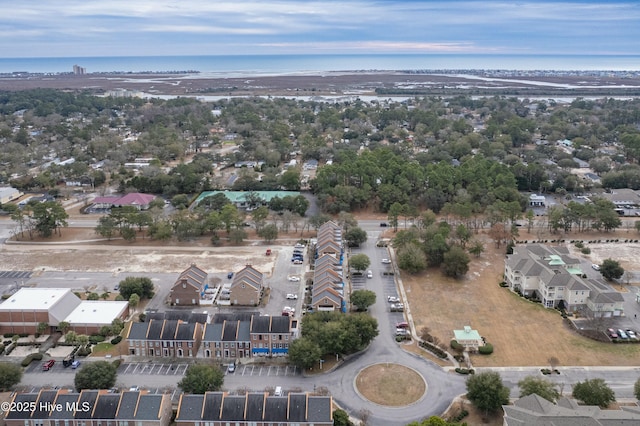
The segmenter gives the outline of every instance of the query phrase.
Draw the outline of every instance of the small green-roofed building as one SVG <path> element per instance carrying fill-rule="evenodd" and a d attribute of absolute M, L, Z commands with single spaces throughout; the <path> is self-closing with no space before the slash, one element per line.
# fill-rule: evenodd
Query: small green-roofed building
<path fill-rule="evenodd" d="M 550 255 L 549 258 L 550 259 L 548 264 L 551 265 L 565 265 L 565 263 L 559 255 Z"/>
<path fill-rule="evenodd" d="M 237 208 L 255 208 L 269 203 L 272 199 L 277 197 L 282 198 L 289 196 L 294 197 L 299 196 L 301 192 L 295 191 L 203 191 L 198 197 L 195 202 L 196 206 L 205 199 L 220 193 L 224 194 Z"/>
<path fill-rule="evenodd" d="M 473 330 L 470 326 L 464 326 L 464 329 L 460 330 L 454 330 L 454 336 L 456 341 L 467 349 L 477 350 L 479 347 L 484 345 L 484 342 L 477 330 Z"/>

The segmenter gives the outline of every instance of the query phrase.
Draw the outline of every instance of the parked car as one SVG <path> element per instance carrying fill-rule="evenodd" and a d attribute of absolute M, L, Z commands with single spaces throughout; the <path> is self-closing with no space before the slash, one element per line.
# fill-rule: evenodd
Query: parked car
<path fill-rule="evenodd" d="M 287 294 L 286 297 L 287 300 L 297 300 L 298 297 L 297 294 Z"/>
<path fill-rule="evenodd" d="M 55 360 L 51 359 L 47 361 L 43 364 L 43 371 L 48 371 L 54 366 L 55 362 Z"/>
<path fill-rule="evenodd" d="M 391 304 L 390 307 L 390 311 L 393 312 L 403 312 L 404 310 L 404 305 L 401 303 L 397 303 L 395 304 Z"/>
<path fill-rule="evenodd" d="M 400 322 L 396 324 L 396 328 L 409 328 L 409 326 L 408 322 Z"/>
<path fill-rule="evenodd" d="M 618 338 L 618 334 L 617 333 L 614 329 L 610 328 L 607 330 L 607 334 L 608 334 L 610 338 Z"/>
<path fill-rule="evenodd" d="M 367 278 L 373 278 L 373 275 L 371 270 L 368 270 L 367 273 Z"/>
<path fill-rule="evenodd" d="M 596 264 L 593 264 L 591 265 L 592 269 L 593 269 L 597 271 L 601 270 L 600 269 L 600 266 Z"/>
<path fill-rule="evenodd" d="M 636 339 L 637 337 L 636 333 L 632 330 L 631 329 L 627 329 L 626 332 L 630 339 L 631 338 Z"/>
<path fill-rule="evenodd" d="M 230 272 L 227 274 L 227 278 L 229 279 L 232 279 L 234 275 L 234 272 Z"/>
<path fill-rule="evenodd" d="M 390 260 L 386 258 L 385 258 L 381 260 L 381 263 L 384 264 L 391 264 L 391 260 Z"/>
<path fill-rule="evenodd" d="M 73 369 L 77 369 L 81 365 L 80 361 L 79 361 L 76 360 L 71 363 L 71 368 Z"/>
<path fill-rule="evenodd" d="M 296 243 L 294 247 L 297 249 L 301 249 L 305 248 L 305 245 L 300 243 Z"/>
<path fill-rule="evenodd" d="M 381 222 L 380 225 L 380 227 L 388 227 L 388 223 L 384 222 Z"/>
<path fill-rule="evenodd" d="M 303 261 L 299 259 L 295 259 L 294 261 L 293 259 L 293 264 L 303 264 Z"/>
<path fill-rule="evenodd" d="M 298 276 L 288 276 L 288 281 L 294 282 L 298 282 L 302 279 Z"/>
<path fill-rule="evenodd" d="M 388 296 L 387 299 L 389 303 L 396 303 L 400 302 L 400 299 L 398 297 L 392 296 Z"/>
<path fill-rule="evenodd" d="M 236 368 L 235 362 L 229 364 L 227 369 L 228 373 L 234 373 Z"/>
<path fill-rule="evenodd" d="M 618 336 L 622 339 L 628 339 L 629 337 L 624 330 L 620 329 L 617 330 Z"/>
<path fill-rule="evenodd" d="M 408 333 L 407 329 L 403 328 L 396 328 L 396 336 L 404 336 Z"/>
<path fill-rule="evenodd" d="M 117 291 L 119 290 L 119 284 L 117 284 L 114 286 L 114 290 Z"/>
<path fill-rule="evenodd" d="M 272 253 L 271 249 L 267 249 L 265 253 L 266 256 L 270 256 Z"/>

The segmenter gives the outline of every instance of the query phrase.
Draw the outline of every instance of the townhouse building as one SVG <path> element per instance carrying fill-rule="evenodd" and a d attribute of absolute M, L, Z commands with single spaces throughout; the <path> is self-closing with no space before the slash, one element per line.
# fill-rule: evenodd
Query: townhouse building
<path fill-rule="evenodd" d="M 589 278 L 584 271 L 580 260 L 570 255 L 567 247 L 552 247 L 540 244 L 530 244 L 515 247 L 513 254 L 508 255 L 505 262 L 504 279 L 510 289 L 521 294 L 539 299 L 546 308 L 563 308 L 569 311 L 583 311 L 595 317 L 610 317 L 621 316 L 624 311 L 624 300 L 622 295 L 612 289 L 601 278 Z"/>
<path fill-rule="evenodd" d="M 175 422 L 177 426 L 225 426 L 229 425 L 240 426 L 285 426 L 292 425 L 326 426 L 333 425 L 332 410 L 332 398 L 328 396 L 317 396 L 306 393 L 290 393 L 285 396 L 271 396 L 266 393 L 249 393 L 245 395 L 230 395 L 224 392 L 208 392 L 203 395 L 192 395 L 182 394 L 179 401 Z"/>
<path fill-rule="evenodd" d="M 263 274 L 250 265 L 247 265 L 240 271 L 236 273 L 229 289 L 230 302 L 232 305 L 257 306 L 260 302 L 262 295 L 264 282 Z"/>
<path fill-rule="evenodd" d="M 172 415 L 170 394 L 148 394 L 144 392 L 132 391 L 127 391 L 120 393 L 111 393 L 106 390 L 84 390 L 78 393 L 74 392 L 69 392 L 65 389 L 50 390 L 45 389 L 35 393 L 15 393 L 11 400 L 12 406 L 22 408 L 18 410 L 10 410 L 6 412 L 5 421 L 6 426 L 169 426 Z"/>
<path fill-rule="evenodd" d="M 131 323 L 126 336 L 130 355 L 149 357 L 170 357 L 175 358 L 196 357 L 202 339 L 203 329 L 203 325 L 199 323 L 189 323 L 179 320 L 156 320 L 152 319 L 147 322 L 137 322 Z"/>

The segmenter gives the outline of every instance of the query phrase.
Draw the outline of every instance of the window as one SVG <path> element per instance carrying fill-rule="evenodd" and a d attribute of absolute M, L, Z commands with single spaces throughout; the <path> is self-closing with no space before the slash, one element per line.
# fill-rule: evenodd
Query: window
<path fill-rule="evenodd" d="M 188 342 L 188 347 L 191 348 L 193 347 L 193 342 Z"/>
<path fill-rule="evenodd" d="M 258 336 L 258 340 L 263 340 L 263 336 L 261 334 L 259 335 Z"/>
<path fill-rule="evenodd" d="M 229 346 L 229 345 L 226 341 L 224 344 L 224 348 L 228 348 Z"/>
<path fill-rule="evenodd" d="M 230 346 L 233 350 L 235 347 L 235 342 L 233 342 L 229 345 L 232 345 Z"/>
<path fill-rule="evenodd" d="M 287 335 L 285 335 L 285 341 L 288 341 L 289 336 Z"/>

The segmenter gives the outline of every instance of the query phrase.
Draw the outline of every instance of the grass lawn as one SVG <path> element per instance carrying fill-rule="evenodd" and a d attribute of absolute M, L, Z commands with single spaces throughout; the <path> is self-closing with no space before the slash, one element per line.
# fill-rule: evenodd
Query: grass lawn
<path fill-rule="evenodd" d="M 420 375 L 413 370 L 404 366 L 397 364 L 377 364 L 366 368 L 359 373 L 356 379 L 356 385 L 358 390 L 364 397 L 373 402 L 381 405 L 394 406 L 404 406 L 412 403 L 420 399 L 424 394 L 426 390 L 426 384 Z"/>
<path fill-rule="evenodd" d="M 432 269 L 417 275 L 402 274 L 402 280 L 410 302 L 412 315 L 419 334 L 422 327 L 428 327 L 447 347 L 455 329 L 462 329 L 466 324 L 477 330 L 494 348 L 494 353 L 488 356 L 472 355 L 473 366 L 546 366 L 550 357 L 557 357 L 561 365 L 595 365 L 628 366 L 636 365 L 640 350 L 640 345 L 616 345 L 597 342 L 575 334 L 565 325 L 557 311 L 545 309 L 539 304 L 530 302 L 499 286 L 504 270 L 504 246 L 497 250 L 492 242 L 486 241 L 485 251 L 479 259 L 473 258 L 467 275 L 459 280 L 444 277 L 438 269 Z"/>

